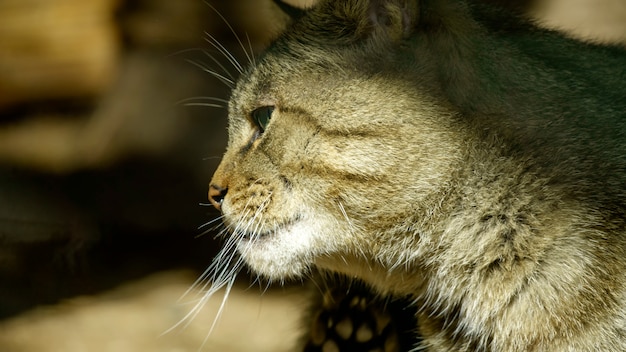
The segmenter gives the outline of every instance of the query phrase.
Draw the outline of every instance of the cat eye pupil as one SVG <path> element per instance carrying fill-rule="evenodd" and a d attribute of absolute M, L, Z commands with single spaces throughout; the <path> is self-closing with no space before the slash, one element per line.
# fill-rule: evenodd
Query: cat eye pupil
<path fill-rule="evenodd" d="M 259 128 L 263 133 L 267 126 L 271 118 L 272 114 L 274 110 L 274 106 L 264 106 L 254 110 L 252 113 L 252 117 L 254 122 Z"/>

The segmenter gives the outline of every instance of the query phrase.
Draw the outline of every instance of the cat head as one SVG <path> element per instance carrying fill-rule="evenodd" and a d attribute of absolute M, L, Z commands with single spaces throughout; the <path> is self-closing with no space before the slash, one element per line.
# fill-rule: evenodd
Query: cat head
<path fill-rule="evenodd" d="M 453 126 L 455 113 L 440 95 L 425 63 L 417 63 L 412 49 L 413 33 L 420 17 L 417 1 L 325 1 L 300 14 L 241 77 L 233 91 L 229 106 L 229 141 L 226 153 L 211 182 L 209 195 L 213 204 L 223 212 L 224 224 L 233 245 L 252 270 L 272 280 L 303 275 L 313 266 L 358 275 L 357 271 L 379 262 L 386 271 L 391 262 L 408 261 L 416 252 L 412 246 L 420 234 L 419 223 L 432 214 L 450 176 L 452 165 L 458 161 L 460 146 Z"/>

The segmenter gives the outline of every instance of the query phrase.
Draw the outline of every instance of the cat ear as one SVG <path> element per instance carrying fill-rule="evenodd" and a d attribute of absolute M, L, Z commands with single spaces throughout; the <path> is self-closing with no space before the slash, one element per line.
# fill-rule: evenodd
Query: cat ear
<path fill-rule="evenodd" d="M 306 14 L 306 10 L 294 6 L 290 4 L 286 3 L 281 0 L 274 0 L 274 2 L 284 13 L 290 17 L 292 21 L 296 21 L 302 17 Z"/>
<path fill-rule="evenodd" d="M 399 40 L 407 37 L 411 35 L 417 26 L 419 18 L 419 7 L 418 0 L 369 0 L 368 18 L 375 31 L 385 31 L 392 40 Z"/>

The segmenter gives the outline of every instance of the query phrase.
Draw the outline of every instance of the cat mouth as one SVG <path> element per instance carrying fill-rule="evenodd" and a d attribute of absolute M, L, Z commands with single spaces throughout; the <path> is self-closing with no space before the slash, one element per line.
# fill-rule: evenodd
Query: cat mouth
<path fill-rule="evenodd" d="M 316 250 L 315 242 L 321 232 L 320 224 L 311 220 L 305 216 L 296 216 L 280 223 L 269 227 L 240 234 L 236 244 L 236 249 L 244 261 L 254 272 L 272 279 L 283 279 L 289 277 L 300 276 L 306 269 L 312 265 L 311 261 Z"/>
<path fill-rule="evenodd" d="M 240 241 L 243 242 L 248 243 L 252 242 L 261 241 L 273 235 L 277 230 L 271 230 L 273 231 L 261 232 L 246 232 L 241 234 L 241 236 Z"/>
<path fill-rule="evenodd" d="M 245 243 L 250 243 L 267 240 L 267 239 L 278 236 L 281 233 L 289 232 L 294 226 L 297 223 L 301 220 L 301 216 L 297 216 L 281 224 L 277 225 L 270 229 L 261 231 L 250 231 L 242 232 L 240 240 Z"/>

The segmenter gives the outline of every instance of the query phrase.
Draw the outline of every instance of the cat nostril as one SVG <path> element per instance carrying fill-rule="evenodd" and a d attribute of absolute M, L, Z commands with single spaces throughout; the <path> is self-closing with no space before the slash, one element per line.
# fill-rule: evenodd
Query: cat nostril
<path fill-rule="evenodd" d="M 208 196 L 209 200 L 211 203 L 216 209 L 221 211 L 221 206 L 225 196 L 226 196 L 228 189 L 215 185 L 210 185 Z"/>

